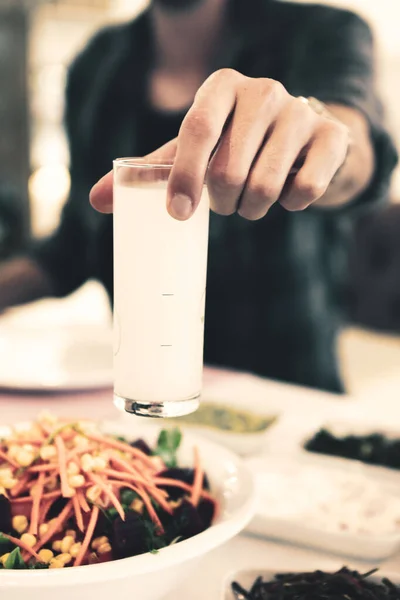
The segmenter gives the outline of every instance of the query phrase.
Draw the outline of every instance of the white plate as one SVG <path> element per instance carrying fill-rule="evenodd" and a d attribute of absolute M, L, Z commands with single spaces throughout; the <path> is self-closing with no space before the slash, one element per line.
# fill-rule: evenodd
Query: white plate
<path fill-rule="evenodd" d="M 0 322 L 0 388 L 23 391 L 51 391 L 96 389 L 112 387 L 113 377 L 112 333 L 110 329 L 99 325 L 85 326 L 81 325 L 63 326 L 19 326 L 14 323 L 6 324 Z"/>
<path fill-rule="evenodd" d="M 326 481 L 349 479 L 351 485 L 347 493 L 353 496 L 346 506 L 348 511 L 342 515 L 343 523 L 354 522 L 359 518 L 362 504 L 357 501 L 357 496 L 364 485 L 371 486 L 372 493 L 368 497 L 369 509 L 375 510 L 376 502 L 380 499 L 379 508 L 384 502 L 384 497 L 396 497 L 400 499 L 400 475 L 379 471 L 357 462 L 343 459 L 315 456 L 299 456 L 283 457 L 276 455 L 266 455 L 246 461 L 255 476 L 257 499 L 258 503 L 255 516 L 246 530 L 256 535 L 279 540 L 294 544 L 367 561 L 380 561 L 394 554 L 400 547 L 400 530 L 385 529 L 386 523 L 375 516 L 374 529 L 366 533 L 359 531 L 341 530 L 338 525 L 334 528 L 328 518 L 332 492 Z M 296 478 L 300 468 L 305 468 L 305 478 L 312 472 L 312 483 L 316 482 L 317 473 L 321 472 L 318 489 L 311 495 L 304 494 L 296 496 Z M 293 496 L 283 492 L 272 482 L 283 473 L 293 480 Z M 382 507 L 386 512 L 386 517 L 396 521 L 397 510 L 395 502 Z M 313 507 L 326 505 L 324 514 L 320 509 L 315 522 L 312 521 Z M 272 491 L 276 492 L 275 505 L 269 508 L 268 503 Z M 332 500 L 337 503 L 343 498 L 339 494 Z M 297 498 L 296 504 L 291 498 Z"/>

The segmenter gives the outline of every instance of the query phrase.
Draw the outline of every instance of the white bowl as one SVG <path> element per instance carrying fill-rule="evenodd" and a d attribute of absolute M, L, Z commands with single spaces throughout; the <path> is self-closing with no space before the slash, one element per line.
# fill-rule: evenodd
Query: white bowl
<path fill-rule="evenodd" d="M 0 600 L 24 600 L 28 597 L 32 600 L 87 600 L 91 597 L 97 600 L 159 600 L 169 593 L 195 570 L 201 557 L 236 535 L 247 525 L 254 513 L 255 501 L 253 478 L 249 470 L 239 458 L 226 449 L 205 439 L 199 438 L 185 433 L 177 459 L 180 465 L 189 466 L 193 465 L 193 446 L 198 446 L 205 470 L 209 478 L 212 491 L 220 502 L 221 510 L 217 520 L 209 529 L 194 537 L 161 550 L 158 554 L 146 554 L 102 564 L 72 568 L 37 571 L 0 571 Z M 153 446 L 161 427 L 150 425 L 143 421 L 139 430 L 126 422 L 105 423 L 104 430 L 133 439 L 140 436 Z"/>

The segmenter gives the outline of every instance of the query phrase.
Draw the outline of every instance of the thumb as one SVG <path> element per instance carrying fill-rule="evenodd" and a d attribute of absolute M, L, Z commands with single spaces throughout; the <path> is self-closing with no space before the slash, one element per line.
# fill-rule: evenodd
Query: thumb
<path fill-rule="evenodd" d="M 100 212 L 108 214 L 113 212 L 113 171 L 110 171 L 97 182 L 91 189 L 89 197 L 90 202 L 93 207 Z M 143 162 L 164 159 L 169 161 L 175 158 L 177 146 L 177 138 L 175 138 L 153 152 L 142 158 Z"/>

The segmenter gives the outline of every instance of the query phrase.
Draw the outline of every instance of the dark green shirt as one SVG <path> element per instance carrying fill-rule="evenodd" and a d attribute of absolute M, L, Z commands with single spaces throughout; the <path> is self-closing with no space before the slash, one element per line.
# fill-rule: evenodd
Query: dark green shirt
<path fill-rule="evenodd" d="M 335 344 L 339 323 L 336 292 L 345 254 L 345 234 L 359 210 L 385 199 L 392 170 L 396 162 L 396 154 L 390 139 L 383 127 L 381 109 L 375 93 L 373 66 L 373 43 L 369 27 L 353 13 L 324 6 L 295 4 L 270 0 L 232 0 L 230 15 L 233 33 L 231 42 L 214 67 L 231 67 L 251 77 L 268 77 L 281 81 L 292 95 L 314 96 L 325 102 L 333 102 L 355 107 L 365 114 L 370 124 L 377 162 L 375 177 L 368 191 L 344 210 L 325 212 L 312 209 L 297 213 L 287 212 L 277 205 L 261 221 L 249 222 L 236 216 L 228 217 L 211 216 L 206 320 L 205 362 L 252 371 L 269 377 L 340 392 L 342 387 L 337 367 Z M 146 98 L 146 79 L 152 64 L 152 40 L 148 12 L 144 12 L 136 21 L 102 30 L 75 61 L 70 70 L 67 91 L 67 127 L 70 141 L 72 189 L 58 232 L 34 250 L 39 261 L 52 276 L 59 296 L 70 293 L 91 277 L 103 282 L 112 299 L 112 217 L 98 214 L 89 207 L 88 198 L 90 187 L 109 169 L 115 157 L 144 155 L 176 135 L 183 115 L 157 113 L 149 107 Z"/>

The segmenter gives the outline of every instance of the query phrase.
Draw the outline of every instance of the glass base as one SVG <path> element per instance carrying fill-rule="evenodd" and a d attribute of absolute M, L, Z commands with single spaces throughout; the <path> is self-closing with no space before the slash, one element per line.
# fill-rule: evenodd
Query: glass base
<path fill-rule="evenodd" d="M 200 401 L 200 393 L 191 398 L 179 401 L 158 402 L 147 402 L 125 398 L 114 393 L 114 405 L 121 411 L 139 416 L 155 418 L 173 418 L 187 415 L 194 412 L 198 409 Z"/>

